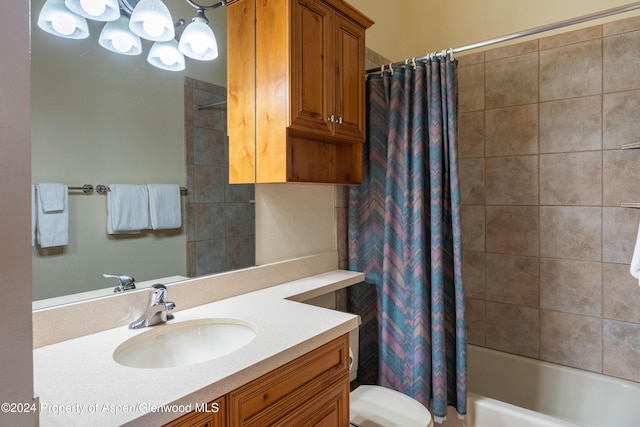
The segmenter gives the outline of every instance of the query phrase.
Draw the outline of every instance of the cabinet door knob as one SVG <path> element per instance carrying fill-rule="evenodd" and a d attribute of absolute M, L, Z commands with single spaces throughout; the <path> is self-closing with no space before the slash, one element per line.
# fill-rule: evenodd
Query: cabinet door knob
<path fill-rule="evenodd" d="M 339 117 L 337 122 L 340 126 L 343 122 L 343 117 Z"/>
<path fill-rule="evenodd" d="M 330 115 L 332 116 L 328 117 L 328 121 L 332 123 L 336 122 L 335 121 L 335 119 L 334 115 Z"/>

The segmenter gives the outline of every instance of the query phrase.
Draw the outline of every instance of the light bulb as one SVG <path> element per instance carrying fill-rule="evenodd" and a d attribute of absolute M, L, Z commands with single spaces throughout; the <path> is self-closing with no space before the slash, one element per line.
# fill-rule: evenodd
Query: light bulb
<path fill-rule="evenodd" d="M 113 46 L 118 52 L 123 53 L 128 52 L 132 49 L 133 45 L 133 44 L 130 38 L 120 35 L 118 35 L 112 39 L 112 44 Z"/>
<path fill-rule="evenodd" d="M 164 27 L 161 23 L 153 21 L 147 20 L 143 22 L 143 27 L 146 33 L 153 37 L 159 37 L 164 31 Z"/>
<path fill-rule="evenodd" d="M 88 14 L 92 16 L 99 16 L 103 14 L 106 10 L 106 6 L 105 2 L 96 0 L 80 0 L 80 4 L 83 10 Z"/>
<path fill-rule="evenodd" d="M 72 17 L 68 15 L 60 14 L 56 14 L 58 15 L 53 16 L 51 23 L 53 29 L 62 35 L 67 36 L 71 35 L 75 31 L 76 27 L 75 23 Z"/>
<path fill-rule="evenodd" d="M 198 36 L 199 37 L 194 37 L 189 43 L 190 46 L 193 51 L 199 54 L 202 54 L 207 50 L 208 46 L 207 41 L 204 37 Z"/>
<path fill-rule="evenodd" d="M 178 61 L 178 56 L 177 52 L 169 50 L 165 50 L 159 58 L 161 62 L 165 65 L 170 66 L 176 64 Z"/>

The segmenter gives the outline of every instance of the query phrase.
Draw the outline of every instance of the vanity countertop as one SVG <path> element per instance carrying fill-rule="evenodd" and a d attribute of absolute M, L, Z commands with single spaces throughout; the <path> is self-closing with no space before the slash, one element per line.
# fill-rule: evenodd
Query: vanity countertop
<path fill-rule="evenodd" d="M 213 360 L 189 366 L 161 369 L 142 369 L 125 367 L 115 362 L 112 357 L 114 351 L 121 343 L 138 334 L 148 332 L 150 327 L 134 331 L 123 326 L 42 347 L 34 350 L 34 389 L 40 400 L 40 426 L 84 426 L 88 425 L 111 426 L 159 426 L 180 416 L 177 408 L 191 409 L 215 399 L 256 378 L 358 327 L 357 317 L 350 314 L 309 305 L 299 302 L 364 281 L 364 274 L 341 270 L 335 270 L 176 312 L 172 324 L 189 320 L 209 318 L 229 318 L 240 319 L 253 324 L 257 333 L 255 339 L 239 350 Z"/>

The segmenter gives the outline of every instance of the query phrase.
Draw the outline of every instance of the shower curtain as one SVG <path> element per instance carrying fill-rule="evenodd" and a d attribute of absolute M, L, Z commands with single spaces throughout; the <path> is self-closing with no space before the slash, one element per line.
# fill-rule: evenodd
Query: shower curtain
<path fill-rule="evenodd" d="M 349 269 L 364 272 L 366 282 L 351 288 L 350 301 L 352 311 L 362 316 L 358 381 L 390 387 L 413 397 L 431 409 L 437 422 L 446 418 L 448 404 L 454 406 L 460 416 L 466 414 L 466 330 L 461 272 L 461 250 L 460 202 L 457 167 L 457 60 L 445 54 L 440 58 L 436 56 L 414 66 L 395 67 L 392 71 L 370 76 L 367 81 L 367 140 L 364 148 L 363 185 L 350 187 L 348 228 L 349 250 Z"/>

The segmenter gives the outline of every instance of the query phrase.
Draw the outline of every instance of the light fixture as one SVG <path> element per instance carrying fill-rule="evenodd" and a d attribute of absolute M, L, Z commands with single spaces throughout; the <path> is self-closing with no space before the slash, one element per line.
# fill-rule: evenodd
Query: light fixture
<path fill-rule="evenodd" d="M 185 58 L 178 48 L 178 42 L 174 39 L 164 42 L 155 42 L 151 48 L 147 58 L 147 61 L 152 65 L 158 68 L 170 71 L 180 71 L 185 69 Z"/>
<path fill-rule="evenodd" d="M 137 55 L 142 52 L 141 41 L 139 37 L 131 32 L 129 28 L 129 18 L 125 16 L 121 16 L 117 20 L 106 23 L 100 35 L 99 44 L 105 48 L 113 52 L 126 55 Z"/>
<path fill-rule="evenodd" d="M 117 0 L 65 0 L 65 4 L 69 10 L 81 16 L 97 21 L 114 21 L 120 17 L 120 7 Z"/>
<path fill-rule="evenodd" d="M 72 39 L 83 39 L 89 37 L 89 31 L 86 19 L 70 11 L 65 5 L 64 0 L 47 0 L 41 10 L 38 19 L 38 26 L 45 31 L 49 33 L 60 37 Z"/>
<path fill-rule="evenodd" d="M 218 55 L 218 48 L 216 39 L 212 30 L 208 25 L 208 21 L 204 13 L 204 8 L 199 7 L 197 12 L 192 21 L 185 29 L 180 39 L 179 46 L 180 51 L 185 55 L 193 59 L 205 61 L 215 59 Z"/>
<path fill-rule="evenodd" d="M 151 41 L 169 41 L 175 37 L 174 24 L 169 10 L 161 0 L 140 0 L 133 10 L 130 19 L 129 27 L 134 34 Z"/>
<path fill-rule="evenodd" d="M 215 4 L 206 6 L 200 5 L 191 0 L 184 0 L 197 10 L 192 22 L 183 30 L 179 44 L 175 37 L 175 29 L 185 24 L 182 18 L 174 24 L 169 10 L 162 0 L 47 0 L 39 13 L 38 26 L 46 32 L 61 37 L 75 39 L 87 38 L 89 34 L 87 19 L 106 22 L 100 34 L 98 42 L 103 47 L 113 52 L 125 55 L 139 55 L 142 51 L 141 38 L 155 42 L 152 46 L 146 60 L 154 66 L 165 70 L 178 71 L 185 69 L 185 55 L 193 59 L 205 61 L 214 59 L 219 55 L 215 36 L 205 15 L 205 11 L 227 5 L 227 0 L 218 0 Z"/>

